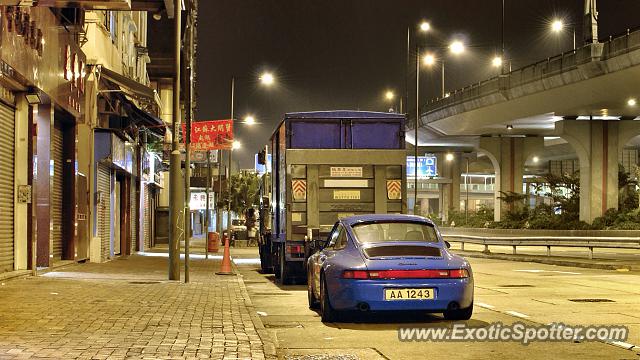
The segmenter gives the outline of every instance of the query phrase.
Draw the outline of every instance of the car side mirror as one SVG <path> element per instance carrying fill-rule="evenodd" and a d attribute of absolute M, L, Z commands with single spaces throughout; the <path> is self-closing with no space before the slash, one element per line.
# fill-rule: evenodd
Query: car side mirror
<path fill-rule="evenodd" d="M 447 241 L 445 241 L 445 244 L 448 249 L 450 249 L 451 248 L 451 244 Z"/>

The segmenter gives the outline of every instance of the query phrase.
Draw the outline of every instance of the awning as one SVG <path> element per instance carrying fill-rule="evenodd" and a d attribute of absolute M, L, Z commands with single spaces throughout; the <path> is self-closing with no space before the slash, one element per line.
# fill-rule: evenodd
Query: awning
<path fill-rule="evenodd" d="M 134 80 L 117 73 L 105 67 L 101 67 L 101 76 L 112 82 L 117 85 L 130 91 L 136 95 L 141 96 L 147 98 L 153 102 L 155 102 L 155 93 L 153 89 L 142 84 L 141 84 Z"/>
<path fill-rule="evenodd" d="M 166 129 L 166 125 L 163 120 L 158 118 L 153 115 L 148 113 L 145 111 L 138 108 L 132 101 L 127 98 L 127 96 L 121 95 L 122 100 L 124 109 L 128 116 L 132 124 L 138 127 L 144 127 L 153 132 L 161 136 L 164 136 Z"/>

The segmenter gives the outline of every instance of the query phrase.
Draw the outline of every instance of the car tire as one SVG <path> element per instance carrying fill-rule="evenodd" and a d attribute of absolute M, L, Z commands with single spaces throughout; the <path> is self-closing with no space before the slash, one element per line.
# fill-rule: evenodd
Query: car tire
<path fill-rule="evenodd" d="M 311 275 L 310 270 L 308 270 L 307 273 L 307 284 L 308 300 L 308 304 L 310 309 L 314 310 L 318 309 L 320 304 L 318 300 L 315 297 L 313 290 L 313 279 Z"/>
<path fill-rule="evenodd" d="M 460 309 L 454 310 L 445 311 L 443 314 L 445 319 L 450 320 L 468 320 L 472 317 L 473 309 L 473 301 L 469 307 Z"/>
<path fill-rule="evenodd" d="M 336 310 L 334 310 L 330 303 L 330 297 L 329 299 L 328 289 L 326 285 L 326 280 L 321 278 L 321 289 L 320 293 L 321 297 L 320 301 L 321 313 L 321 322 L 336 322 L 338 319 L 338 314 Z"/>

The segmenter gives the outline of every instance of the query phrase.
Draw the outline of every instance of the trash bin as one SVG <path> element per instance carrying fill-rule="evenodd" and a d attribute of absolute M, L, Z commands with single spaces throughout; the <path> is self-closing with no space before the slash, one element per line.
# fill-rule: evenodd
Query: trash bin
<path fill-rule="evenodd" d="M 207 245 L 209 253 L 210 252 L 216 253 L 219 251 L 220 245 L 220 237 L 218 233 L 216 232 L 208 232 L 208 241 Z"/>

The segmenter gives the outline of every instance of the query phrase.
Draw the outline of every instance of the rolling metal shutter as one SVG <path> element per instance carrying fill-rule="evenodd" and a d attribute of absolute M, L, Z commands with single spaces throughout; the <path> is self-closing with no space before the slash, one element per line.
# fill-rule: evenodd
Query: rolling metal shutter
<path fill-rule="evenodd" d="M 54 127 L 51 138 L 51 160 L 53 160 L 53 181 L 51 193 L 51 213 L 52 225 L 51 242 L 52 246 L 51 249 L 54 260 L 62 260 L 62 254 L 63 245 L 62 226 L 63 200 L 63 134 L 62 130 Z"/>
<path fill-rule="evenodd" d="M 101 256 L 103 260 L 109 258 L 110 252 L 110 239 L 111 235 L 110 212 L 111 214 L 110 205 L 110 198 L 111 170 L 106 164 L 99 164 L 97 170 L 97 188 L 101 195 L 101 202 L 98 206 L 97 212 L 98 234 L 101 239 Z"/>
<path fill-rule="evenodd" d="M 134 176 L 131 178 L 130 195 L 130 224 L 131 244 L 130 249 L 132 254 L 138 251 L 137 246 L 137 233 L 139 217 L 137 215 L 137 211 L 138 207 L 136 199 L 136 193 L 137 183 Z"/>
<path fill-rule="evenodd" d="M 151 214 L 152 210 L 150 207 L 151 203 L 150 199 L 151 195 L 150 187 L 147 185 L 145 189 L 143 194 L 144 198 L 144 249 L 145 251 L 151 248 Z"/>
<path fill-rule="evenodd" d="M 14 271 L 14 135 L 15 129 L 14 110 L 0 102 L 0 127 L 3 129 L 0 132 L 0 159 L 0 272 Z"/>

